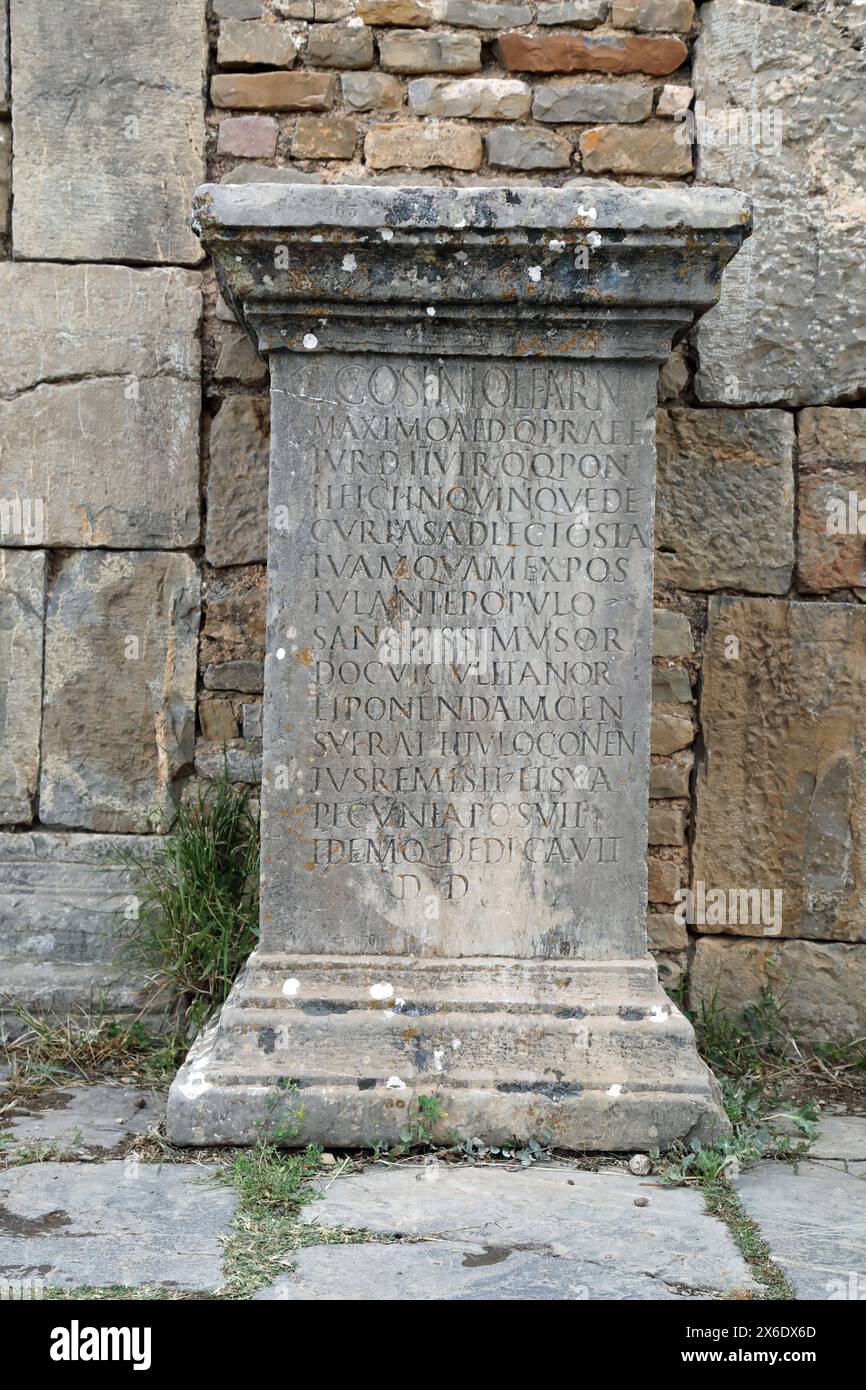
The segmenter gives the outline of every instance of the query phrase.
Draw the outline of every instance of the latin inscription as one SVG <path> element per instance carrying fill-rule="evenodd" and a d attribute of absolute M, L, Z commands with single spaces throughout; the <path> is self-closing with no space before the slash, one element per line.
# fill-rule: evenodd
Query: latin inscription
<path fill-rule="evenodd" d="M 292 546 L 292 590 L 276 607 L 280 627 L 270 638 L 297 717 L 275 730 L 267 770 L 274 807 L 291 810 L 291 838 L 308 874 L 341 879 L 368 908 L 374 896 L 415 923 L 457 913 L 471 934 L 475 914 L 494 910 L 503 890 L 530 905 L 553 904 L 562 954 L 571 952 L 582 917 L 643 853 L 642 810 L 632 803 L 645 775 L 648 696 L 640 687 L 646 657 L 652 502 L 647 469 L 649 419 L 638 368 L 616 363 L 290 356 L 278 380 L 292 445 L 271 483 L 271 546 Z"/>

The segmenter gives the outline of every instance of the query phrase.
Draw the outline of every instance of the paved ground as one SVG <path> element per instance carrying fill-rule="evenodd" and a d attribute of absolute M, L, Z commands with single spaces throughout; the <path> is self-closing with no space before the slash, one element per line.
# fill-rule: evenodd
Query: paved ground
<path fill-rule="evenodd" d="M 614 1170 L 591 1173 L 563 1163 L 513 1171 L 500 1166 L 463 1167 L 430 1160 L 423 1165 L 371 1166 L 362 1173 L 323 1178 L 320 1198 L 302 1209 L 306 1247 L 284 1255 L 285 1272 L 275 1280 L 263 1276 L 257 1299 L 287 1301 L 346 1300 L 699 1300 L 761 1296 L 762 1290 L 723 1221 L 706 1213 L 700 1193 Z M 130 1086 L 70 1087 L 0 1116 L 4 1158 L 0 1167 L 0 1286 L 38 1280 L 61 1288 L 158 1285 L 172 1295 L 207 1294 L 223 1287 L 237 1201 L 233 1190 L 213 1180 L 214 1161 L 158 1161 L 162 1097 Z M 758 1164 L 740 1177 L 736 1191 L 799 1298 L 865 1298 L 866 1285 L 866 1117 L 828 1116 L 806 1161 Z M 333 1229 L 365 1234 L 333 1244 Z"/>

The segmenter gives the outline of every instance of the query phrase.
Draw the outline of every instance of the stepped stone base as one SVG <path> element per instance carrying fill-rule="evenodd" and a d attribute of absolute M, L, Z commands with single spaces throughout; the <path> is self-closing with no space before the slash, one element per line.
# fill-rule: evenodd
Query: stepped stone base
<path fill-rule="evenodd" d="M 317 1142 L 334 1148 L 391 1144 L 419 1113 L 418 1096 L 435 1094 L 446 1113 L 433 1130 L 437 1143 L 476 1137 L 490 1144 L 537 1137 L 565 1150 L 635 1151 L 696 1137 L 707 1144 L 727 1129 L 716 1082 L 697 1055 L 691 1025 L 661 990 L 652 958 L 626 961 L 571 961 L 267 955 L 256 951 L 217 1019 L 199 1038 L 170 1090 L 168 1136 L 175 1144 L 245 1144 L 269 1133 L 288 1146 Z"/>

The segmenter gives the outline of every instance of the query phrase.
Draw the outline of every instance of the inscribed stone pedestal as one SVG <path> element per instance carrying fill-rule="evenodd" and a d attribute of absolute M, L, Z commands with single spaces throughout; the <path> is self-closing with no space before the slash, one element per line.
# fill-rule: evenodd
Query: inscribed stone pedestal
<path fill-rule="evenodd" d="M 57 5 L 54 0 L 11 0 L 12 94 L 16 184 L 13 218 L 15 256 L 34 259 L 196 264 L 201 252 L 188 226 L 188 201 L 204 170 L 204 88 L 207 57 L 206 15 L 203 0 L 149 0 L 144 10 L 138 0 L 78 0 L 72 5 Z"/>
<path fill-rule="evenodd" d="M 674 332 L 715 296 L 722 269 L 744 235 L 749 214 L 739 196 L 601 188 L 561 190 L 285 189 L 209 187 L 199 193 L 197 217 L 227 296 L 271 361 L 272 421 L 268 532 L 268 638 L 265 662 L 262 941 L 215 1027 L 195 1048 L 171 1092 L 169 1131 L 178 1143 L 249 1141 L 280 1078 L 296 1080 L 305 1117 L 296 1139 L 349 1145 L 396 1134 L 414 1112 L 415 1091 L 440 1095 L 449 1131 L 501 1139 L 550 1132 L 564 1147 L 633 1148 L 717 1129 L 722 1122 L 687 1022 L 660 990 L 645 934 L 655 376 Z"/>

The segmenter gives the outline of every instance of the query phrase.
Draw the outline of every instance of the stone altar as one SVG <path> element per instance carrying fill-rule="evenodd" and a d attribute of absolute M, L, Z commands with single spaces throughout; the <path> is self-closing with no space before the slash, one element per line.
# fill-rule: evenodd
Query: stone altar
<path fill-rule="evenodd" d="M 715 1134 L 726 1125 L 714 1081 L 697 1055 L 691 1026 L 661 989 L 645 937 L 656 375 L 674 339 L 717 299 L 722 271 L 751 228 L 748 201 L 715 188 L 643 189 L 589 182 L 560 189 L 206 186 L 196 195 L 195 226 L 213 259 L 224 295 L 272 367 L 261 941 L 215 1023 L 198 1039 L 170 1092 L 168 1135 L 179 1144 L 246 1143 L 271 1128 L 290 1142 L 348 1146 L 394 1141 L 418 1113 L 420 1096 L 438 1097 L 437 1138 L 547 1139 L 566 1150 L 632 1150 Z"/>

